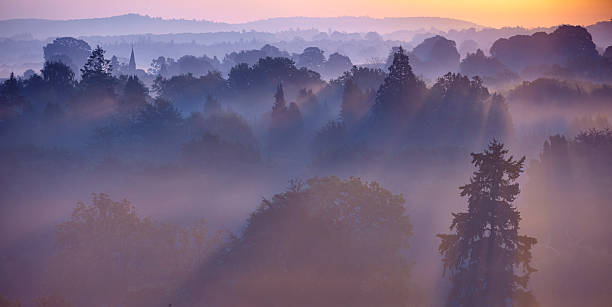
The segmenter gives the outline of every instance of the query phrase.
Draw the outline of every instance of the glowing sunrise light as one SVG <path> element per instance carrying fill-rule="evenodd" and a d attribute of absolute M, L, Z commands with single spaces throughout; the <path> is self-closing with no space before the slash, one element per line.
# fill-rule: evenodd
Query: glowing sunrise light
<path fill-rule="evenodd" d="M 494 1 L 476 0 L 454 1 L 449 0 L 427 1 L 399 0 L 339 0 L 332 2 L 323 0 L 278 2 L 267 0 L 237 0 L 215 1 L 187 0 L 170 1 L 160 0 L 134 0 L 130 1 L 106 0 L 101 6 L 99 2 L 68 0 L 47 1 L 41 0 L 25 0 L 21 1 L 3 1 L 0 19 L 19 18 L 39 18 L 62 19 L 101 17 L 131 13 L 145 14 L 165 18 L 205 19 L 215 21 L 236 23 L 276 17 L 304 16 L 313 17 L 356 16 L 385 17 L 414 17 L 418 16 L 445 17 L 461 19 L 492 27 L 513 26 L 533 27 L 558 25 L 564 23 L 587 25 L 599 21 L 609 19 L 612 15 L 612 0 L 577 0 L 561 1 L 543 0 L 539 1 L 517 0 L 506 0 Z"/>

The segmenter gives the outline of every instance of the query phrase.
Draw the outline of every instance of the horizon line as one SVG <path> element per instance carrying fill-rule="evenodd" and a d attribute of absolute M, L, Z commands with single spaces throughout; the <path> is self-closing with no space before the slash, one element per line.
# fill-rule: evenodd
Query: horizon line
<path fill-rule="evenodd" d="M 347 15 L 325 16 L 305 16 L 301 15 L 283 16 L 278 16 L 266 18 L 254 19 L 246 21 L 236 22 L 220 21 L 211 19 L 181 18 L 156 16 L 145 14 L 130 12 L 128 13 L 98 17 L 63 18 L 25 17 L 20 17 L 0 19 L 0 22 L 9 21 L 26 21 L 30 20 L 47 21 L 55 21 L 59 22 L 66 21 L 78 21 L 102 19 L 130 16 L 146 17 L 152 19 L 167 21 L 180 21 L 203 22 L 232 25 L 240 25 L 262 21 L 266 21 L 278 19 L 305 18 L 312 19 L 356 18 L 363 18 L 377 20 L 392 19 L 415 18 L 443 19 L 467 23 L 473 25 L 464 29 L 475 28 L 487 28 L 492 29 L 515 28 L 521 28 L 531 30 L 535 29 L 557 27 L 563 25 L 576 25 L 585 26 L 593 25 L 600 22 L 605 22 L 612 21 L 612 18 L 605 20 L 594 21 L 592 24 L 581 24 L 561 23 L 549 26 L 543 25 L 528 27 L 520 25 L 506 25 L 497 27 L 493 26 L 480 24 L 472 21 L 453 17 L 431 16 L 395 16 L 375 17 L 367 15 Z"/>

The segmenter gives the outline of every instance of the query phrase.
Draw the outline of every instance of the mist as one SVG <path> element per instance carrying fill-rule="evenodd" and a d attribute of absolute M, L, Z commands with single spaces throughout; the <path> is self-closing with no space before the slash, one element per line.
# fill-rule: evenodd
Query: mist
<path fill-rule="evenodd" d="M 85 27 L 101 20 L 57 21 L 42 29 L 36 20 L 6 20 L 0 63 L 7 74 L 0 87 L 0 306 L 581 306 L 608 306 L 612 300 L 610 216 L 612 148 L 612 47 L 607 37 L 610 20 L 586 27 L 569 25 L 533 29 L 513 28 L 491 29 L 452 19 L 380 19 L 350 17 L 317 19 L 319 28 L 301 26 L 308 18 L 282 18 L 237 25 L 127 15 L 111 27 Z"/>

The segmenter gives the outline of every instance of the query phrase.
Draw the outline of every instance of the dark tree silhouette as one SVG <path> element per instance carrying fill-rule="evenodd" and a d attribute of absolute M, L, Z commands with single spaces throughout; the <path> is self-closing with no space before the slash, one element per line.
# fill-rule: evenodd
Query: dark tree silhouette
<path fill-rule="evenodd" d="M 582 83 L 573 81 L 544 78 L 540 78 L 532 81 L 525 81 L 508 92 L 508 99 L 514 103 L 535 106 L 579 107 L 590 105 L 594 106 L 598 105 L 605 106 L 609 105 L 612 94 L 612 87 L 606 84 L 598 85 L 586 86 Z"/>
<path fill-rule="evenodd" d="M 345 123 L 341 121 L 330 121 L 315 134 L 312 143 L 312 147 L 314 154 L 314 159 L 316 164 L 321 164 L 329 162 L 336 162 L 335 159 L 349 159 L 346 149 L 348 149 L 348 144 L 346 144 L 349 139 L 347 136 L 347 131 Z"/>
<path fill-rule="evenodd" d="M 277 47 L 267 44 L 258 50 L 243 50 L 239 52 L 232 52 L 226 55 L 223 61 L 224 66 L 232 65 L 232 67 L 238 64 L 243 63 L 250 65 L 256 64 L 260 59 L 268 57 L 291 57 L 288 53 L 284 51 L 280 51 Z"/>
<path fill-rule="evenodd" d="M 298 67 L 305 67 L 309 69 L 319 71 L 325 63 L 325 57 L 323 51 L 317 47 L 308 47 L 304 49 L 302 54 L 296 55 L 296 63 Z"/>
<path fill-rule="evenodd" d="M 245 63 L 238 64 L 231 69 L 226 83 L 228 87 L 228 93 L 232 99 L 243 100 L 241 101 L 249 102 L 250 106 L 256 106 L 257 103 L 265 103 L 265 99 L 257 99 L 257 97 L 268 97 L 273 94 L 275 88 L 279 83 L 283 83 L 283 89 L 288 95 L 293 96 L 303 89 L 317 91 L 325 86 L 325 82 L 321 80 L 320 74 L 303 67 L 298 69 L 292 59 L 281 57 L 266 57 L 260 59 L 256 64 L 250 67 Z"/>
<path fill-rule="evenodd" d="M 143 108 L 140 110 L 133 128 L 138 132 L 143 134 L 154 133 L 160 133 L 164 131 L 175 129 L 182 124 L 182 116 L 176 107 L 169 101 L 164 99 L 158 98 L 151 104 L 145 104 Z"/>
<path fill-rule="evenodd" d="M 374 69 L 363 67 L 353 66 L 350 71 L 345 72 L 338 80 L 343 84 L 350 79 L 362 90 L 371 90 L 376 91 L 384 81 L 386 77 L 386 73 L 380 69 Z"/>
<path fill-rule="evenodd" d="M 228 75 L 228 83 L 230 88 L 236 90 L 236 91 L 249 88 L 251 86 L 252 74 L 251 69 L 248 64 L 244 63 L 240 63 L 240 64 L 233 66 L 230 71 Z"/>
<path fill-rule="evenodd" d="M 278 149 L 285 147 L 291 142 L 295 142 L 302 127 L 303 122 L 301 113 L 297 104 L 293 102 L 287 105 L 282 84 L 279 84 L 275 96 L 275 101 L 272 107 L 272 111 L 270 115 L 270 125 L 269 130 L 270 144 L 273 148 Z"/>
<path fill-rule="evenodd" d="M 74 73 L 71 68 L 67 65 L 61 62 L 45 62 L 43 69 L 41 71 L 43 80 L 53 87 L 61 90 L 65 90 L 68 88 L 74 87 L 75 83 L 75 77 Z"/>
<path fill-rule="evenodd" d="M 422 134 L 431 134 L 430 140 L 439 140 L 444 143 L 463 142 L 467 143 L 471 139 L 475 141 L 479 146 L 491 139 L 486 139 L 483 143 L 480 139 L 476 140 L 483 128 L 482 124 L 485 120 L 485 102 L 490 96 L 487 88 L 483 86 L 482 81 L 478 78 L 469 79 L 468 77 L 458 74 L 449 73 L 444 76 L 439 78 L 429 91 L 428 102 L 426 106 L 426 111 L 424 115 L 428 122 L 433 124 L 435 129 L 429 130 L 425 129 Z"/>
<path fill-rule="evenodd" d="M 530 266 L 532 246 L 537 242 L 535 238 L 518 235 L 520 214 L 512 204 L 520 191 L 517 180 L 523 169 L 525 157 L 515 160 L 512 156 L 506 158 L 508 151 L 503 144 L 494 140 L 483 153 L 472 153 L 472 162 L 477 168 L 470 180 L 469 184 L 460 187 L 461 196 L 468 196 L 468 212 L 453 213 L 453 219 L 450 229 L 455 230 L 456 234 L 438 234 L 441 241 L 439 248 L 444 264 L 444 274 L 448 274 L 453 284 L 448 299 L 448 306 L 508 306 L 508 301 L 513 306 L 534 305 L 535 299 L 527 288 L 527 283 L 531 273 L 537 270 Z"/>
<path fill-rule="evenodd" d="M 14 75 L 15 74 L 11 73 L 9 79 L 5 80 L 0 86 L 0 119 L 4 119 L 11 118 L 23 112 L 25 107 L 26 107 L 27 101 L 22 94 L 23 83 L 21 79 L 16 79 Z"/>
<path fill-rule="evenodd" d="M 466 57 L 460 62 L 460 73 L 469 77 L 473 77 L 477 76 L 490 83 L 502 83 L 518 79 L 518 75 L 510 70 L 496 58 L 491 57 L 487 57 L 481 49 L 477 49 L 475 53 L 468 53 Z"/>
<path fill-rule="evenodd" d="M 230 111 L 224 111 L 211 108 L 211 110 L 205 111 L 203 116 L 201 113 L 194 113 L 186 119 L 185 125 L 189 130 L 190 135 L 194 138 L 199 138 L 205 133 L 209 133 L 218 136 L 224 141 L 244 145 L 255 149 L 259 146 L 256 138 L 248 122 L 238 114 Z M 217 102 L 213 98 L 210 102 Z"/>
<path fill-rule="evenodd" d="M 282 84 L 278 84 L 276 92 L 274 96 L 275 100 L 274 104 L 272 108 L 273 114 L 281 114 L 281 113 L 286 111 L 287 107 L 287 104 L 285 99 L 284 92 Z"/>
<path fill-rule="evenodd" d="M 224 94 L 227 84 L 219 72 L 209 72 L 208 74 L 197 77 L 191 74 L 180 75 L 165 79 L 162 77 L 158 77 L 152 87 L 155 92 L 162 98 L 170 100 L 178 106 L 184 112 L 190 112 L 201 111 L 202 104 L 202 100 L 209 95 L 217 97 Z"/>
<path fill-rule="evenodd" d="M 90 94 L 97 95 L 114 95 L 114 88 L 115 80 L 112 76 L 112 68 L 110 64 L 110 60 L 104 58 L 105 51 L 99 45 L 92 52 L 87 61 L 81 70 L 81 75 L 82 79 L 79 86 Z"/>
<path fill-rule="evenodd" d="M 84 66 L 81 70 L 82 73 L 82 77 L 84 80 L 100 76 L 111 76 L 112 68 L 110 64 L 110 60 L 105 59 L 104 55 L 105 51 L 98 45 L 92 52 Z"/>
<path fill-rule="evenodd" d="M 377 92 L 375 105 L 372 107 L 376 122 L 388 128 L 393 127 L 395 129 L 416 113 L 420 108 L 422 104 L 422 97 L 426 88 L 424 83 L 416 78 L 409 63 L 409 58 L 401 46 L 394 55 L 392 64 L 389 68 L 389 73 L 380 87 Z"/>
<path fill-rule="evenodd" d="M 24 73 L 24 78 L 22 81 L 22 92 L 25 98 L 28 102 L 28 110 L 35 112 L 40 112 L 43 107 L 45 103 L 49 101 L 49 86 L 40 75 L 33 73 L 30 77 L 26 78 Z"/>
<path fill-rule="evenodd" d="M 129 76 L 126 81 L 120 106 L 123 112 L 131 113 L 145 106 L 147 102 L 148 93 L 148 89 L 144 85 L 138 78 L 137 76 Z"/>
<path fill-rule="evenodd" d="M 214 71 L 215 71 L 215 59 L 211 59 L 206 56 L 198 57 L 190 55 L 185 55 L 177 60 L 175 65 L 169 65 L 168 69 L 172 75 L 173 70 L 176 70 L 175 74 L 184 74 L 191 73 L 196 76 L 202 76 Z"/>
<path fill-rule="evenodd" d="M 579 26 L 561 25 L 553 32 L 549 34 L 542 32 L 537 32 L 530 36 L 524 35 L 518 35 L 507 38 L 500 38 L 490 47 L 490 53 L 501 62 L 517 72 L 529 75 L 530 78 L 548 76 L 554 76 L 567 78 L 569 76 L 599 80 L 610 80 L 612 76 L 612 64 L 599 54 L 589 32 L 586 28 Z"/>

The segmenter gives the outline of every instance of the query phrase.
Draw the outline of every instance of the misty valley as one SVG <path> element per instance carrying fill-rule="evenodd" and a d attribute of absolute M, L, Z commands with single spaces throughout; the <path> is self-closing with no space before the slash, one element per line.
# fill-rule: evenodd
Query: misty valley
<path fill-rule="evenodd" d="M 113 20 L 126 29 L 107 30 L 93 18 L 74 21 L 0 21 L 0 82 L 0 307 L 160 306 L 448 306 L 529 307 L 612 306 L 612 20 L 586 26 L 563 25 L 549 28 L 485 28 L 455 20 L 412 20 L 332 18 L 318 20 L 326 29 L 304 29 L 300 19 L 254 21 L 250 32 L 225 24 L 156 19 L 129 14 Z"/>

